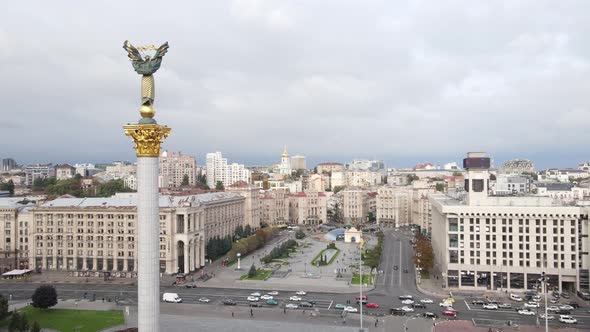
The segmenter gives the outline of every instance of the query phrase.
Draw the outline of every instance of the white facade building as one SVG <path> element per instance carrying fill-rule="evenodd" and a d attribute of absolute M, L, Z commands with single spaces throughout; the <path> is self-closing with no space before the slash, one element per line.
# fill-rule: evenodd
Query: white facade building
<path fill-rule="evenodd" d="M 301 192 L 293 193 L 288 195 L 289 201 L 289 220 L 290 224 L 301 225 L 319 225 L 327 222 L 327 196 L 322 192 L 309 191 L 305 192 Z"/>
<path fill-rule="evenodd" d="M 214 189 L 218 181 L 221 181 L 226 188 L 239 181 L 243 181 L 249 183 L 251 182 L 251 174 L 249 170 L 244 167 L 244 165 L 235 163 L 229 164 L 226 158 L 223 158 L 221 152 L 217 152 L 213 153 L 207 153 L 206 158 L 206 172 L 207 184 L 209 188 Z"/>
<path fill-rule="evenodd" d="M 53 164 L 37 164 L 33 165 L 29 165 L 24 168 L 25 176 L 25 184 L 27 187 L 31 187 L 36 179 L 44 179 L 55 176 L 55 170 Z"/>
<path fill-rule="evenodd" d="M 291 175 L 292 170 L 291 165 L 291 161 L 287 151 L 286 145 L 283 152 L 281 156 L 281 162 L 279 165 L 279 174 Z"/>

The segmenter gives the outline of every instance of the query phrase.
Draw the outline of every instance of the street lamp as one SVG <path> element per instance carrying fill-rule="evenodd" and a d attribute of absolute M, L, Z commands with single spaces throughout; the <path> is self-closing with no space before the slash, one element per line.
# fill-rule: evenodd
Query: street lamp
<path fill-rule="evenodd" d="M 237 270 L 240 270 L 241 269 L 240 262 L 241 253 L 237 253 L 236 255 L 238 260 L 238 265 Z"/>

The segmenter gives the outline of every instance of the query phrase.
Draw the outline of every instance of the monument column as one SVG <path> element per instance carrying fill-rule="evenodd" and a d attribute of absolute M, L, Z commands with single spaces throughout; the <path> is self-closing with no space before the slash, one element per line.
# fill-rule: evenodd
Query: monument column
<path fill-rule="evenodd" d="M 143 332 L 159 332 L 160 301 L 159 294 L 160 287 L 159 270 L 159 198 L 158 183 L 160 144 L 169 135 L 170 127 L 158 125 L 153 118 L 155 114 L 153 106 L 155 90 L 153 74 L 159 69 L 162 59 L 168 48 L 167 42 L 158 48 L 150 46 L 135 48 L 127 40 L 122 47 L 126 50 L 136 72 L 142 75 L 141 86 L 141 105 L 140 112 L 141 118 L 137 124 L 129 124 L 124 126 L 125 135 L 130 136 L 134 142 L 137 159 L 137 210 L 138 222 L 137 226 L 138 258 L 137 262 L 138 268 L 138 331 Z M 155 55 L 142 57 L 140 51 L 155 51 Z"/>

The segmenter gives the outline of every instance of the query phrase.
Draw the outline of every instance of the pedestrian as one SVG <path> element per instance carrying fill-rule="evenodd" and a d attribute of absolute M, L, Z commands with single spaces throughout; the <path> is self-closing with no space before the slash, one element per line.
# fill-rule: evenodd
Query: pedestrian
<path fill-rule="evenodd" d="M 12 294 L 9 294 L 9 300 L 12 300 Z"/>
<path fill-rule="evenodd" d="M 102 301 L 104 304 L 104 298 L 103 296 Z"/>
<path fill-rule="evenodd" d="M 251 317 L 253 317 L 253 309 L 251 309 L 251 313 L 250 311 L 251 314 Z"/>
<path fill-rule="evenodd" d="M 232 319 L 234 316 L 234 312 L 232 310 L 231 315 L 232 313 Z"/>
<path fill-rule="evenodd" d="M 286 307 L 284 307 L 284 314 L 286 314 Z"/>
<path fill-rule="evenodd" d="M 376 319 L 375 322 L 374 326 L 377 327 L 378 323 L 378 319 Z"/>

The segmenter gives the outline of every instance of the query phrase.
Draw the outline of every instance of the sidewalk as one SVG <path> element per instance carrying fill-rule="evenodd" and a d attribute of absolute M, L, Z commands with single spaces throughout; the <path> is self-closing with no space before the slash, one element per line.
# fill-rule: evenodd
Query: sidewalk
<path fill-rule="evenodd" d="M 462 321 L 456 320 L 458 321 L 443 321 L 437 324 L 433 331 L 438 332 L 489 332 L 489 328 L 485 327 L 475 327 L 471 321 L 467 321 L 463 320 Z M 532 332 L 544 332 L 546 328 L 525 325 L 512 329 L 508 328 L 504 328 L 500 330 L 493 328 L 492 329 L 493 332 L 502 331 L 509 331 Z M 582 329 L 566 327 L 553 328 L 551 327 L 548 331 L 571 332 L 578 332 L 587 331 L 587 329 Z"/>

